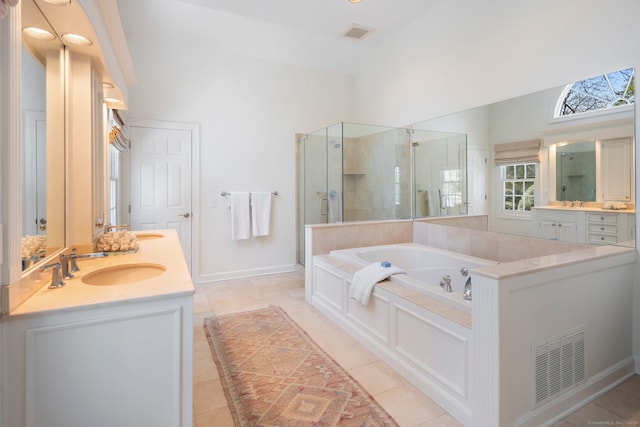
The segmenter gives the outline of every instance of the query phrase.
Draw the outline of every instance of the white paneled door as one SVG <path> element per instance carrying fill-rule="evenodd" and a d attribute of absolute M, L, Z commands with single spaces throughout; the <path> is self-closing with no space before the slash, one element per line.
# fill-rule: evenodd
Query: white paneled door
<path fill-rule="evenodd" d="M 177 129 L 131 126 L 130 193 L 131 206 L 130 221 L 132 230 L 175 229 L 179 236 L 187 264 L 191 270 L 192 224 L 192 150 L 193 136 L 191 130 Z"/>

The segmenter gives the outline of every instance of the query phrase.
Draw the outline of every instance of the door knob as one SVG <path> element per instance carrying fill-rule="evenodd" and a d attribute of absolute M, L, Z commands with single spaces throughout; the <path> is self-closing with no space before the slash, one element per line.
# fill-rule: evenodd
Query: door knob
<path fill-rule="evenodd" d="M 184 213 L 186 214 L 181 214 L 177 216 L 181 216 L 185 218 L 188 218 L 192 215 L 189 213 Z"/>

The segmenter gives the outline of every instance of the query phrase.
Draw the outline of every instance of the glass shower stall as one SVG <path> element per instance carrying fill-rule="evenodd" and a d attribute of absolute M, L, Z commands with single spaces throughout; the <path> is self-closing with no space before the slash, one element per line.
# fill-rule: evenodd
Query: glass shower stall
<path fill-rule="evenodd" d="M 298 261 L 304 265 L 304 225 L 356 221 L 411 218 L 410 129 L 341 122 L 299 137 L 298 143 L 298 181 L 299 196 L 298 215 L 299 221 L 298 240 Z"/>
<path fill-rule="evenodd" d="M 298 262 L 304 265 L 304 225 L 309 224 L 319 224 L 343 222 L 416 218 L 463 214 L 467 213 L 467 201 L 466 134 L 341 122 L 302 136 L 298 139 Z"/>

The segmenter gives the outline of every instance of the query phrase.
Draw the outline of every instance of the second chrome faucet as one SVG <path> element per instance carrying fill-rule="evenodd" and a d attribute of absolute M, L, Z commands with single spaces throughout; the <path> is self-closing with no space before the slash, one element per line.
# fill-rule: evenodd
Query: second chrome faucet
<path fill-rule="evenodd" d="M 74 247 L 69 254 L 61 254 L 60 257 L 61 272 L 62 278 L 66 279 L 70 279 L 74 277 L 72 273 L 79 271 L 79 268 L 76 261 L 78 259 L 83 259 L 100 258 L 108 256 L 105 252 L 100 252 L 84 254 L 77 254 L 77 251 Z"/>

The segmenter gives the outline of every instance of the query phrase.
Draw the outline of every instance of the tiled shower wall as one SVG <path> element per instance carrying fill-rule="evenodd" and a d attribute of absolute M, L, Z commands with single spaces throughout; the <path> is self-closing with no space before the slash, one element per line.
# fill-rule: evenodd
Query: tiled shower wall
<path fill-rule="evenodd" d="M 344 221 L 379 220 L 411 217 L 410 178 L 410 152 L 409 135 L 404 128 L 395 128 L 389 130 L 358 138 L 345 138 L 344 143 Z"/>

